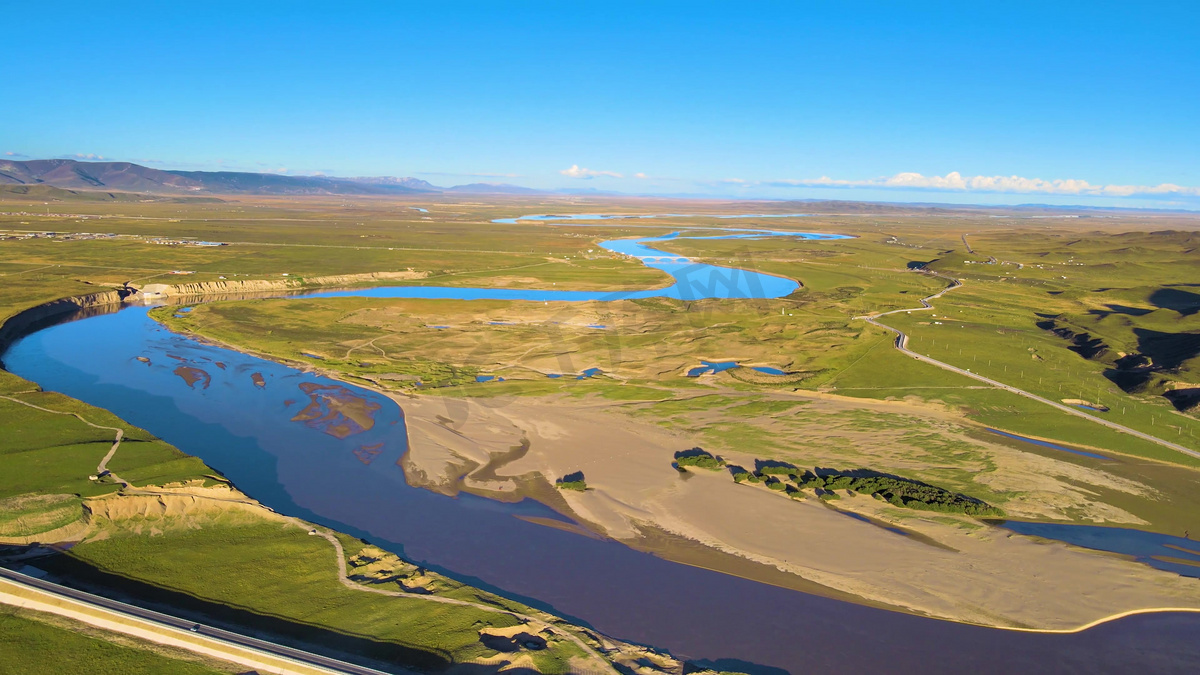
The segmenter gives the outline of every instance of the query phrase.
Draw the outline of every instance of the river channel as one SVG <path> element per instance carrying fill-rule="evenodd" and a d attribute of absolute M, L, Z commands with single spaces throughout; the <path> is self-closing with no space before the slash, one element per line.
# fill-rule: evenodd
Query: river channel
<path fill-rule="evenodd" d="M 109 410 L 214 466 L 246 493 L 274 509 L 366 538 L 419 564 L 581 622 L 615 638 L 650 645 L 702 664 L 755 674 L 798 673 L 833 667 L 889 673 L 973 672 L 1182 672 L 1200 663 L 1200 615 L 1160 614 L 1129 617 L 1077 634 L 1039 634 L 991 629 L 940 621 L 833 600 L 668 561 L 615 543 L 528 521 L 528 517 L 564 519 L 538 502 L 503 503 L 466 494 L 450 497 L 409 486 L 397 462 L 408 448 L 403 409 L 384 395 L 172 333 L 151 319 L 145 306 L 114 307 L 75 316 L 21 338 L 4 355 L 5 368 L 37 384 Z M 764 274 L 705 265 L 645 245 L 677 236 L 603 242 L 608 249 L 634 257 L 673 276 L 675 283 L 664 289 L 619 293 L 405 286 L 314 293 L 293 298 L 346 296 L 524 300 L 537 302 L 655 297 L 771 298 L 793 293 L 796 282 Z M 838 236 L 740 230 L 732 236 L 804 236 L 822 240 Z"/>

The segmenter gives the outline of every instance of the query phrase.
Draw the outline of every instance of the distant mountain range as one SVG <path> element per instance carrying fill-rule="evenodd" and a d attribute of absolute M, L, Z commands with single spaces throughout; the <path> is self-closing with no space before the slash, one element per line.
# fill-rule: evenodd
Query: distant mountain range
<path fill-rule="evenodd" d="M 363 177 L 347 178 L 320 176 L 291 176 L 278 174 L 222 171 L 181 171 L 161 170 L 127 162 L 83 162 L 66 159 L 15 161 L 0 160 L 0 185 L 40 185 L 72 190 L 95 190 L 179 195 L 184 194 L 331 195 L 386 195 L 455 193 L 478 194 L 544 194 L 540 191 L 513 185 L 481 183 L 442 188 L 419 179 L 408 177 Z"/>

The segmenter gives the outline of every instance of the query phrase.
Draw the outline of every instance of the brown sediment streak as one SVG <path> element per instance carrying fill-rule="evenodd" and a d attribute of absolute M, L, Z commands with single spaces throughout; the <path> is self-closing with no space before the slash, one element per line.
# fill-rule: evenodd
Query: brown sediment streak
<path fill-rule="evenodd" d="M 381 408 L 380 404 L 368 400 L 355 394 L 349 389 L 340 385 L 325 385 L 309 382 L 299 384 L 300 389 L 310 397 L 310 403 L 291 420 L 301 422 L 310 427 L 341 439 L 371 429 L 374 425 L 374 413 Z"/>
<path fill-rule="evenodd" d="M 1165 543 L 1163 546 L 1183 552 L 1188 553 L 1195 555 L 1200 555 L 1200 549 L 1195 549 L 1188 547 L 1169 543 Z"/>
<path fill-rule="evenodd" d="M 1200 562 L 1183 558 L 1173 556 L 1161 555 L 1149 556 L 1154 560 L 1167 563 L 1191 566 L 1194 567 L 1200 567 Z"/>
<path fill-rule="evenodd" d="M 194 388 L 197 383 L 200 383 L 202 389 L 207 389 L 211 381 L 211 375 L 202 369 L 190 366 L 180 365 L 173 372 L 184 380 L 188 386 Z"/>
<path fill-rule="evenodd" d="M 384 445 L 383 441 L 369 445 L 363 445 L 353 451 L 353 453 L 363 464 L 370 464 L 376 456 L 380 454 Z"/>

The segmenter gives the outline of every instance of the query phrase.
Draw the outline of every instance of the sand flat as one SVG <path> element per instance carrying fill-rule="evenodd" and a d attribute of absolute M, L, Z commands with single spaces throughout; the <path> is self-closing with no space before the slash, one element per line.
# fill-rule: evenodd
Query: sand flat
<path fill-rule="evenodd" d="M 1147 608 L 1200 606 L 1200 580 L 1182 577 L 1118 557 L 1024 537 L 962 517 L 907 512 L 903 525 L 947 547 L 936 547 L 832 510 L 815 500 L 797 502 L 760 486 L 735 484 L 726 472 L 695 470 L 686 477 L 671 466 L 674 452 L 696 446 L 695 438 L 625 415 L 618 404 L 553 397 L 471 400 L 424 397 L 400 400 L 410 427 L 410 466 L 449 479 L 464 468 L 486 463 L 489 455 L 511 451 L 514 439 L 527 438 L 530 450 L 518 459 L 495 469 L 500 479 L 537 473 L 549 480 L 582 470 L 591 489 L 587 493 L 561 492 L 577 518 L 598 532 L 638 547 L 638 526 L 644 524 L 756 562 L 766 564 L 805 580 L 872 601 L 938 617 L 996 626 L 1069 629 L 1122 612 Z M 866 496 L 839 500 L 838 508 L 888 520 L 890 507 Z M 749 465 L 754 455 L 730 455 L 729 459 Z"/>

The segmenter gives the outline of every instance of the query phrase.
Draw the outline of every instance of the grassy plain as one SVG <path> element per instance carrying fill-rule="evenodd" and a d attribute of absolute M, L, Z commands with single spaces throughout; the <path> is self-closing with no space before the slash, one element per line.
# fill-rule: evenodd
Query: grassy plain
<path fill-rule="evenodd" d="M 262 300 L 204 303 L 182 318 L 158 314 L 167 324 L 284 361 L 305 363 L 385 390 L 420 390 L 439 396 L 596 401 L 669 431 L 695 434 L 710 448 L 817 466 L 866 466 L 965 493 L 1026 517 L 1083 522 L 1131 516 L 1151 530 L 1197 529 L 1194 462 L 1176 453 L 904 357 L 892 349 L 892 335 L 853 318 L 866 313 L 912 307 L 946 282 L 908 269 L 913 262 L 966 281 L 929 311 L 887 318 L 912 336 L 911 349 L 1051 398 L 1081 399 L 1109 407 L 1101 416 L 1200 449 L 1200 422 L 1162 394 L 1200 383 L 1188 336 L 1197 334 L 1195 244 L 1196 220 L 1166 215 L 1052 220 L 985 212 L 881 211 L 735 224 L 855 234 L 852 240 L 676 240 L 661 248 L 714 263 L 798 278 L 805 286 L 790 297 L 769 301 L 635 302 L 559 304 L 362 299 Z M 664 274 L 597 249 L 598 240 L 665 233 L 678 228 L 728 226 L 730 221 L 700 218 L 577 225 L 489 222 L 523 213 L 681 211 L 680 204 L 643 200 L 435 199 L 404 202 L 357 198 L 239 199 L 213 203 L 80 201 L 49 204 L 7 197 L 0 220 L 0 320 L 48 300 L 136 283 L 190 283 L 416 271 L 422 284 L 622 290 L 666 285 Z M 482 658 L 478 627 L 503 616 L 355 592 L 337 584 L 331 550 L 303 532 L 236 518 L 212 518 L 196 529 L 113 526 L 108 536 L 73 548 L 72 569 L 193 598 L 203 609 L 277 618 L 282 634 L 414 650 L 453 662 Z M 0 496 L 10 508 L 5 527 L 56 526 L 85 500 L 113 492 L 118 486 L 87 480 L 112 441 L 107 432 L 0 398 L 6 471 L 0 478 Z M 138 486 L 216 480 L 212 469 L 102 411 L 61 397 L 0 370 L 0 393 L 126 430 L 127 439 L 110 468 Z M 1101 462 L 988 435 L 984 425 L 1112 453 L 1115 461 Z M 1149 384 L 1127 390 L 1110 378 L 1120 354 L 1154 352 Z M 696 380 L 683 375 L 703 358 L 777 367 L 789 375 L 773 379 L 738 370 Z M 795 211 L 793 204 L 696 203 L 696 212 Z M 1105 348 L 1082 353 L 1077 342 L 1037 325 L 1046 321 L 1100 339 Z M 106 239 L 2 239 L 35 231 L 114 233 Z M 537 658 L 543 671 L 563 672 L 574 648 L 566 644 Z M 210 248 L 152 243 L 157 237 L 217 240 L 230 245 Z M 930 415 L 879 410 L 892 402 L 926 410 Z M 578 381 L 573 375 L 595 366 L 604 374 Z M 474 382 L 483 373 L 506 381 Z M 1153 497 L 1129 484 L 1153 486 Z M 473 594 L 457 585 L 444 593 Z"/>
<path fill-rule="evenodd" d="M 1191 457 L 905 357 L 892 349 L 893 335 L 853 319 L 861 313 L 918 306 L 917 299 L 945 287 L 946 281 L 907 270 L 909 261 L 951 260 L 954 249 L 906 246 L 897 235 L 863 232 L 859 222 L 846 223 L 859 239 L 818 242 L 775 238 L 767 240 L 676 240 L 669 248 L 713 263 L 742 265 L 801 279 L 805 288 L 782 300 L 681 302 L 657 300 L 537 305 L 517 302 L 371 299 L 273 300 L 207 303 L 181 318 L 160 314 L 167 324 L 285 360 L 317 366 L 384 389 L 412 390 L 419 378 L 423 391 L 453 396 L 550 395 L 599 396 L 614 400 L 673 400 L 704 384 L 682 375 L 702 359 L 774 366 L 789 373 L 783 377 L 761 377 L 740 369 L 722 375 L 723 384 L 750 402 L 766 391 L 795 389 L 879 400 L 915 399 L 958 411 L 967 423 L 959 432 L 1036 453 L 1053 452 L 987 435 L 980 426 L 1192 467 L 1200 464 Z M 1071 350 L 1072 343 L 1037 326 L 1039 309 L 1085 312 L 1079 300 L 1065 300 L 1034 283 L 1021 285 L 993 280 L 974 270 L 1014 272 L 1016 265 L 972 264 L 965 285 L 940 299 L 934 311 L 889 316 L 887 321 L 912 335 L 912 349 L 1051 398 L 1088 400 L 1111 407 L 1106 417 L 1187 445 L 1200 429 L 1196 417 L 1175 410 L 1166 398 L 1149 393 L 1124 392 L 1102 375 L 1109 366 Z M 753 442 L 776 448 L 822 447 L 821 459 L 851 460 L 970 492 L 1001 505 L 1021 496 L 1031 502 L 1045 492 L 981 487 L 980 467 L 946 452 L 906 466 L 886 448 L 926 449 L 937 444 L 887 441 L 850 456 L 831 456 L 830 447 L 854 448 L 858 442 L 803 442 L 828 421 L 791 413 L 770 424 L 755 410 L 729 415 L 734 406 L 700 404 L 686 423 L 672 421 L 662 404 L 645 408 L 663 424 L 685 425 L 721 449 Z M 1173 278 L 1192 279 L 1188 265 L 1170 263 L 1180 244 L 1170 237 L 1142 257 L 1161 256 Z M 894 417 L 865 420 L 863 428 L 903 434 L 921 422 Z M 1161 529 L 1185 530 L 1190 516 L 1182 512 L 1153 522 Z M 1129 235 L 1094 233 L 1094 247 L 1123 247 Z M 605 375 L 580 381 L 569 376 L 595 366 Z M 1133 476 L 1142 463 L 1131 461 L 1116 473 Z M 474 383 L 480 373 L 505 378 L 505 382 Z M 1184 381 L 1193 376 L 1185 363 L 1176 375 Z M 1117 257 L 1142 270 L 1148 261 Z M 1063 508 L 1086 521 L 1087 510 Z M 1184 332 L 1190 327 L 1188 315 L 1178 312 Z M 1186 491 L 1192 481 L 1183 480 L 1174 492 Z M 1112 274 L 1099 270 L 1086 283 Z M 961 246 L 961 236 L 943 238 Z"/>
<path fill-rule="evenodd" d="M 145 600 L 176 592 L 199 602 L 193 609 L 197 617 L 216 616 L 243 630 L 262 624 L 246 617 L 274 617 L 277 634 L 303 647 L 315 645 L 359 655 L 366 649 L 383 660 L 437 667 L 486 657 L 490 653 L 479 641 L 480 627 L 511 625 L 512 616 L 463 607 L 379 596 L 344 588 L 337 579 L 334 551 L 323 539 L 308 536 L 303 530 L 251 518 L 203 513 L 171 520 L 135 507 L 119 519 L 98 522 L 93 515 L 89 537 L 70 550 L 71 563 L 44 563 L 46 567 L 102 591 L 128 593 Z M 88 479 L 112 443 L 112 431 L 93 428 L 70 416 L 53 415 L 0 398 L 6 433 L 0 439 L 5 469 L 0 496 L 0 536 L 23 537 L 46 533 L 82 519 L 85 499 L 117 494 L 119 484 Z M 109 465 L 119 476 L 142 488 L 185 482 L 200 486 L 220 483 L 214 472 L 204 464 L 106 412 L 51 392 L 26 392 L 13 397 L 50 409 L 76 411 L 93 423 L 125 428 L 127 437 Z M 567 642 L 533 656 L 542 672 L 562 672 L 578 649 Z M 474 598 L 483 593 L 442 578 L 439 593 Z M 363 546 L 347 540 L 347 549 L 358 550 Z"/>
<path fill-rule="evenodd" d="M 416 212 L 395 204 L 369 205 L 369 223 L 351 226 L 356 207 L 337 201 L 312 205 L 76 202 L 55 204 L 51 212 L 71 211 L 72 217 L 27 215 L 46 206 L 9 201 L 0 217 L 0 321 L 43 302 L 154 281 L 181 282 L 320 276 L 366 272 L 417 270 L 434 283 L 465 283 L 460 277 L 485 273 L 497 285 L 568 285 L 616 289 L 661 284 L 665 278 L 631 261 L 584 256 L 579 240 L 548 228 L 497 228 L 495 235 L 481 235 L 473 217 L 456 226 L 453 213 L 437 225 L 421 221 Z M 509 625 L 511 615 L 458 606 L 380 596 L 349 589 L 338 583 L 332 549 L 321 539 L 240 518 L 196 514 L 178 528 L 137 511 L 110 522 L 94 522 L 89 538 L 56 563 L 59 574 L 86 581 L 93 588 L 145 598 L 173 597 L 197 616 L 223 616 L 232 626 L 272 624 L 278 635 L 299 644 L 435 668 L 485 658 L 495 669 L 508 662 L 480 642 L 480 628 Z M 211 468 L 102 410 L 39 388 L 0 370 L 0 393 L 18 400 L 0 399 L 5 432 L 0 438 L 6 469 L 0 481 L 0 533 L 19 538 L 54 532 L 83 518 L 85 501 L 117 493 L 117 483 L 88 479 L 112 444 L 112 433 L 50 411 L 73 412 L 96 424 L 124 428 L 125 440 L 108 468 L 141 489 L 177 484 L 212 485 L 222 482 Z M 552 639 L 550 649 L 526 654 L 522 663 L 541 672 L 565 672 L 581 653 L 572 643 Z M 484 592 L 441 578 L 433 586 L 446 596 L 477 601 Z M 152 243 L 157 237 L 223 239 L 229 246 L 209 248 Z M 21 238 L 30 232 L 114 232 L 115 238 L 58 237 Z M 528 609 L 493 596 L 488 602 L 520 611 Z M 460 243 L 469 230 L 479 249 L 464 250 Z M 346 539 L 348 550 L 362 547 Z"/>
<path fill-rule="evenodd" d="M 185 675 L 209 675 L 237 672 L 221 662 L 204 662 L 185 652 L 169 651 L 159 646 L 93 629 L 79 623 L 0 605 L 0 652 L 4 657 L 0 662 L 0 673 L 7 675 L 150 675 L 162 673 Z"/>
<path fill-rule="evenodd" d="M 286 617 L 294 635 L 305 636 L 304 627 L 332 636 L 344 636 L 395 646 L 410 663 L 427 667 L 467 661 L 487 655 L 476 631 L 463 628 L 515 625 L 511 616 L 456 606 L 375 595 L 346 588 L 337 581 L 335 552 L 324 539 L 307 535 L 306 530 L 271 522 L 229 518 L 223 523 L 220 518 L 199 528 L 172 527 L 169 519 L 156 523 L 163 534 L 148 537 L 132 523 L 117 523 L 108 538 L 76 546 L 75 557 L 101 571 L 119 575 L 137 569 L 137 581 L 209 602 L 268 617 Z M 329 646 L 338 647 L 336 637 Z"/>
<path fill-rule="evenodd" d="M 933 232 L 898 221 L 879 225 L 876 232 L 862 231 L 860 239 L 834 242 L 790 242 L 776 251 L 761 250 L 767 244 L 708 240 L 679 240 L 677 252 L 709 259 L 735 260 L 740 265 L 802 279 L 806 288 L 794 296 L 798 305 L 816 313 L 835 310 L 843 317 L 918 305 L 872 289 L 876 278 L 884 289 L 911 262 L 927 263 L 929 268 L 966 282 L 938 300 L 933 311 L 891 315 L 884 322 L 910 334 L 909 349 L 1052 399 L 1078 399 L 1110 407 L 1105 416 L 1127 426 L 1200 449 L 1200 419 L 1183 413 L 1162 393 L 1200 387 L 1200 295 L 1188 289 L 1200 286 L 1200 271 L 1193 259 L 1200 236 L 1191 231 L 1145 232 L 1154 224 L 1090 222 L 1083 226 L 1010 223 L 1015 227 L 974 227 L 968 218 Z M 862 396 L 888 396 L 923 383 L 946 387 L 965 379 L 922 366 L 895 377 L 896 354 L 889 351 L 890 335 L 853 367 L 805 384 Z M 1017 400 L 999 406 L 1013 409 L 1010 415 L 998 410 L 978 416 L 985 423 L 1007 420 L 1006 428 L 1023 433 L 1117 449 L 1187 463 L 1187 458 L 1122 437 L 1064 422 L 1069 427 L 1053 434 L 1064 415 L 1054 415 L 1051 424 Z M 1114 361 L 1125 355 L 1152 352 L 1153 361 L 1163 365 L 1150 386 L 1124 392 L 1114 381 Z M 1055 320 L 1105 344 L 1096 354 L 1086 358 L 1074 343 L 1038 325 Z M 977 402 L 981 409 L 997 406 L 993 391 Z M 975 393 L 960 392 L 965 397 L 953 403 L 971 406 Z M 975 253 L 966 252 L 962 237 L 967 236 Z"/>

